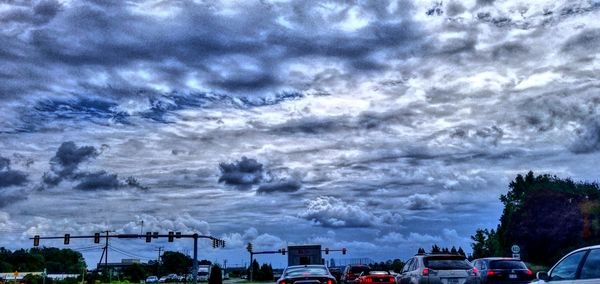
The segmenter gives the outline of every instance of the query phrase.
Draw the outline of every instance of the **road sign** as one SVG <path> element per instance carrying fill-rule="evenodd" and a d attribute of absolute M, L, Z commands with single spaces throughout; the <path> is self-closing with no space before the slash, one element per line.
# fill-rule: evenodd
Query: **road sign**
<path fill-rule="evenodd" d="M 15 278 L 19 276 L 19 272 L 17 271 L 16 270 L 13 274 Z"/>
<path fill-rule="evenodd" d="M 519 254 L 520 252 L 520 247 L 517 245 L 513 245 L 511 248 L 512 253 L 515 254 Z"/>
<path fill-rule="evenodd" d="M 512 256 L 512 258 L 517 259 L 521 260 L 520 259 L 520 254 L 518 253 L 514 253 Z"/>

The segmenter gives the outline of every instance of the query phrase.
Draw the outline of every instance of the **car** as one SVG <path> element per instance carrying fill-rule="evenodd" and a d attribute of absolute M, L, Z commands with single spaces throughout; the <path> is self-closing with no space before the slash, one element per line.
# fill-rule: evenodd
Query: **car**
<path fill-rule="evenodd" d="M 340 268 L 334 267 L 330 267 L 328 268 L 331 274 L 335 277 L 337 282 L 339 283 L 341 279 L 342 272 Z"/>
<path fill-rule="evenodd" d="M 362 272 L 356 280 L 356 284 L 371 284 L 375 283 L 382 284 L 395 284 L 395 277 L 394 277 L 387 271 L 375 271 L 372 270 L 368 271 Z"/>
<path fill-rule="evenodd" d="M 581 248 L 570 252 L 561 259 L 547 272 L 537 272 L 537 281 L 533 282 L 539 284 L 547 283 L 556 284 L 583 284 L 600 283 L 600 245 Z"/>
<path fill-rule="evenodd" d="M 422 283 L 435 284 L 477 284 L 481 283 L 478 271 L 463 255 L 443 254 L 418 254 L 407 261 L 401 273 L 396 278 L 397 284 L 418 284 Z"/>
<path fill-rule="evenodd" d="M 533 273 L 526 265 L 523 261 L 514 258 L 492 257 L 487 258 L 483 258 L 472 261 L 473 265 L 478 269 L 482 283 L 488 284 L 497 283 L 515 284 L 528 283 L 535 279 Z"/>
<path fill-rule="evenodd" d="M 158 283 L 159 281 L 158 277 L 156 276 L 150 276 L 146 278 L 145 283 Z"/>
<path fill-rule="evenodd" d="M 164 283 L 168 282 L 168 278 L 169 280 L 168 276 L 163 276 L 159 278 L 158 281 L 160 283 Z"/>
<path fill-rule="evenodd" d="M 362 272 L 371 270 L 369 266 L 367 265 L 359 264 L 355 264 L 357 265 L 348 265 L 345 267 L 343 272 L 341 276 L 341 283 L 346 284 L 355 284 L 356 279 Z"/>
<path fill-rule="evenodd" d="M 276 284 L 283 284 L 304 283 L 309 284 L 313 283 L 326 284 L 337 284 L 336 280 L 331 274 L 328 269 L 325 265 L 298 265 L 296 266 L 290 266 L 286 268 L 283 272 L 281 276 L 277 281 Z"/>

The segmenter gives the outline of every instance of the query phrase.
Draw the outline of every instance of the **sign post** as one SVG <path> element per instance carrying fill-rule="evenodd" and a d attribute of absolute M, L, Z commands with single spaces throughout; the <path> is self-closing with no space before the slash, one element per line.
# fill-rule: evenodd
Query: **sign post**
<path fill-rule="evenodd" d="M 519 259 L 520 261 L 520 247 L 517 245 L 513 245 L 511 248 L 511 250 L 513 254 L 512 253 L 512 258 Z"/>

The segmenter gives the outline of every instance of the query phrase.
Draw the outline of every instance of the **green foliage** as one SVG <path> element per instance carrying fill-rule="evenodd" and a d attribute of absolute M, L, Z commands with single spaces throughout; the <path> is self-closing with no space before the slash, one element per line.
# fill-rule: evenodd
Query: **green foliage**
<path fill-rule="evenodd" d="M 222 276 L 221 268 L 217 265 L 213 265 L 211 268 L 210 275 L 208 280 L 208 284 L 222 284 L 223 281 Z"/>
<path fill-rule="evenodd" d="M 81 253 L 74 250 L 42 247 L 44 248 L 33 248 L 28 250 L 20 249 L 13 252 L 4 248 L 0 248 L 0 272 L 27 271 L 42 271 L 45 267 L 48 273 L 62 273 L 73 274 L 80 273 L 86 267 Z"/>
<path fill-rule="evenodd" d="M 173 273 L 177 273 L 175 274 L 182 275 L 188 273 L 193 261 L 190 257 L 184 254 L 179 252 L 169 251 L 165 251 L 162 256 L 162 274 Z"/>
<path fill-rule="evenodd" d="M 472 238 L 473 258 L 492 256 L 511 256 L 510 247 L 514 244 L 520 245 L 522 258 L 536 263 L 548 265 L 556 261 L 560 256 L 574 248 L 600 241 L 600 189 L 597 183 L 575 182 L 570 179 L 561 179 L 555 176 L 547 175 L 540 175 L 536 176 L 530 171 L 525 176 L 519 175 L 510 183 L 508 193 L 499 196 L 504 208 L 497 230 L 478 229 Z"/>
<path fill-rule="evenodd" d="M 145 268 L 140 264 L 139 263 L 135 263 L 130 266 L 125 267 L 123 270 L 123 277 L 129 281 L 133 283 L 138 283 L 142 280 L 143 280 L 147 277 L 147 273 Z"/>

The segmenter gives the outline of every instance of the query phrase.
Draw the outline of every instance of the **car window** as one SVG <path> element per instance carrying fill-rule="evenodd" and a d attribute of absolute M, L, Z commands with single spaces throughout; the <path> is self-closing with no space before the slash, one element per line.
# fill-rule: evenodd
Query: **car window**
<path fill-rule="evenodd" d="M 351 268 L 351 272 L 355 274 L 359 274 L 364 272 L 364 274 L 367 274 L 370 269 L 368 268 L 370 267 L 359 266 L 355 266 Z"/>
<path fill-rule="evenodd" d="M 432 256 L 424 258 L 424 263 L 425 267 L 436 270 L 452 270 L 456 269 L 461 270 L 467 270 L 472 268 L 472 266 L 465 258 L 452 256 Z"/>
<path fill-rule="evenodd" d="M 523 269 L 521 270 L 527 269 L 526 265 L 521 261 L 515 260 L 498 260 L 494 261 L 490 261 L 490 269 Z"/>
<path fill-rule="evenodd" d="M 412 262 L 410 271 L 414 271 L 418 269 L 418 260 L 417 258 L 413 258 L 413 262 Z"/>
<path fill-rule="evenodd" d="M 287 277 L 303 276 L 310 275 L 327 275 L 329 274 L 326 268 L 322 267 L 303 267 L 301 268 L 295 268 L 286 270 L 285 275 Z"/>
<path fill-rule="evenodd" d="M 412 264 L 413 259 L 412 258 L 407 261 L 407 262 L 404 266 L 402 272 L 404 273 L 410 271 L 410 268 Z"/>
<path fill-rule="evenodd" d="M 600 279 L 600 249 L 596 249 L 589 252 L 581 271 L 580 279 Z"/>
<path fill-rule="evenodd" d="M 550 277 L 551 280 L 570 280 L 575 279 L 577 270 L 582 258 L 587 251 L 581 251 L 570 255 L 564 259 L 559 263 L 558 263 L 552 271 Z"/>

